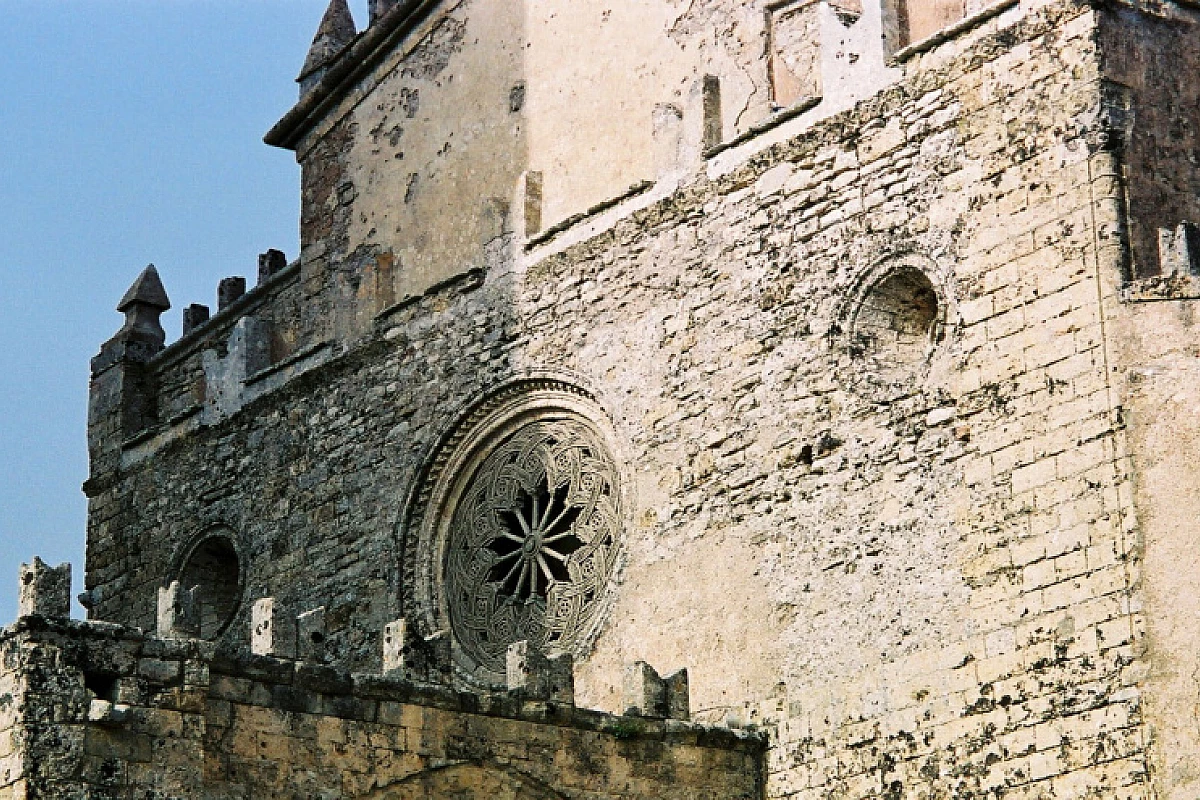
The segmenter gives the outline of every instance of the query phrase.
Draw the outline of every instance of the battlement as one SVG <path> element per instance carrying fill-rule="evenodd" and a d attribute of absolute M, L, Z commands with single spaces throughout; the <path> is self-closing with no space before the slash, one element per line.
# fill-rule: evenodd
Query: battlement
<path fill-rule="evenodd" d="M 835 145 L 849 126 L 867 146 L 886 153 L 902 145 L 896 120 L 884 124 L 877 98 L 888 87 L 918 87 L 960 56 L 995 59 L 1016 39 L 996 32 L 1053 27 L 1062 12 L 1055 11 L 1038 22 L 1035 5 L 1004 0 L 967 8 L 934 31 L 928 20 L 904 23 L 925 34 L 915 40 L 894 33 L 897 9 L 869 2 L 863 7 L 816 2 L 772 3 L 765 35 L 776 51 L 764 66 L 773 82 L 792 81 L 809 88 L 778 96 L 763 110 L 764 118 L 728 135 L 729 81 L 711 73 L 701 76 L 684 104 L 654 103 L 650 117 L 657 162 L 653 176 L 551 224 L 546 195 L 558 175 L 531 169 L 515 175 L 504 191 L 468 211 L 474 222 L 487 221 L 478 251 L 437 280 L 407 283 L 405 260 L 395 249 L 353 240 L 330 228 L 292 263 L 274 249 L 259 257 L 257 284 L 247 293 L 244 278 L 222 280 L 215 317 L 204 304 L 185 309 L 183 337 L 166 348 L 161 329 L 144 342 L 142 319 L 156 306 L 122 304 L 129 321 L 95 361 L 92 451 L 113 454 L 118 441 L 126 459 L 144 458 L 179 437 L 218 423 L 298 377 L 378 338 L 396 312 L 479 286 L 485 274 L 504 281 L 632 219 L 672 206 L 696 187 L 737 174 L 761 175 L 758 164 L 789 142 L 804 140 Z M 363 72 L 401 41 L 409 41 L 406 58 L 414 58 L 455 3 L 395 3 L 374 4 L 371 26 L 329 51 L 319 82 L 267 138 L 273 143 L 292 147 L 281 131 L 303 128 L 302 111 L 327 117 L 338 94 L 365 81 L 369 91 L 384 91 L 384 77 L 365 78 Z M 1186 202 L 1186 191 L 1165 206 L 1134 216 L 1129 269 L 1138 279 L 1125 290 L 1128 299 L 1191 296 L 1190 282 L 1169 277 L 1180 272 L 1157 229 Z M 1131 89 L 1115 75 L 1113 83 L 1098 94 L 1092 123 L 1106 130 L 1088 135 L 1122 148 L 1139 140 L 1129 129 Z M 800 80 L 795 62 L 785 78 L 779 72 L 802 44 L 824 53 L 801 61 L 826 78 Z M 118 359 L 140 365 L 122 377 L 120 402 L 99 377 Z M 361 192 L 345 182 L 332 198 L 337 207 L 356 205 Z M 348 30 L 340 2 L 334 2 L 322 30 Z M 1189 7 L 1171 7 L 1165 25 L 1189 18 Z M 440 220 L 423 217 L 419 227 L 433 236 Z M 1155 238 L 1142 249 L 1142 231 L 1154 226 Z M 815 13 L 821 22 L 801 20 Z M 849 57 L 869 49 L 874 55 Z M 339 287 L 327 283 L 336 274 Z"/>
<path fill-rule="evenodd" d="M 351 180 L 332 184 L 323 177 L 321 237 L 307 240 L 300 258 L 290 263 L 276 250 L 259 257 L 258 284 L 247 293 L 245 279 L 223 279 L 219 288 L 216 316 L 205 305 L 191 304 L 184 312 L 184 336 L 166 348 L 161 330 L 128 361 L 141 365 L 122 378 L 119 403 L 102 377 L 139 323 L 129 321 L 94 364 L 93 454 L 122 451 L 137 459 L 200 427 L 214 425 L 293 379 L 377 337 L 391 316 L 423 301 L 475 287 L 483 275 L 522 272 L 629 219 L 670 206 L 689 189 L 749 169 L 771 149 L 801 138 L 835 144 L 847 126 L 858 127 L 864 140 L 885 151 L 898 145 L 894 123 L 877 130 L 877 109 L 864 100 L 894 84 L 920 86 L 922 74 L 982 41 L 976 52 L 997 58 L 997 30 L 1018 24 L 1029 12 L 1011 0 L 948 12 L 941 28 L 877 2 L 840 4 L 810 1 L 771 3 L 762 35 L 773 50 L 760 65 L 773 98 L 758 110 L 741 96 L 731 100 L 734 84 L 717 74 L 700 74 L 683 102 L 653 102 L 646 110 L 656 160 L 650 176 L 558 220 L 548 195 L 562 173 L 530 169 L 514 172 L 496 194 L 463 211 L 484 228 L 471 253 L 459 252 L 453 268 L 414 278 L 412 266 L 397 248 L 358 239 L 358 234 L 333 221 L 367 199 Z M 329 164 L 309 163 L 305 154 L 322 149 L 316 144 L 299 147 L 293 139 L 321 119 L 326 128 L 304 135 L 331 142 L 328 122 L 357 108 L 364 92 L 388 92 L 380 58 L 399 48 L 403 56 L 388 69 L 434 56 L 424 51 L 452 21 L 457 2 L 373 2 L 370 27 L 357 33 L 343 0 L 333 1 L 315 41 L 302 100 L 266 138 L 273 144 L 296 148 L 306 172 L 326 172 Z M 422 236 L 438 238 L 446 214 L 441 210 L 414 218 Z M 513 85 L 522 109 L 532 100 L 523 79 Z M 732 126 L 728 118 L 731 101 L 747 109 Z M 350 158 L 356 145 L 344 140 L 336 158 Z M 413 127 L 435 125 L 433 117 L 414 117 Z M 353 104 L 341 110 L 338 98 L 349 91 Z M 399 97 L 413 99 L 416 89 L 401 88 Z M 439 194 L 433 205 L 443 210 L 447 199 Z M 794 50 L 816 48 L 802 59 Z M 94 478 L 112 467 L 94 468 Z"/>
<path fill-rule="evenodd" d="M 354 675 L 323 666 L 319 659 L 292 660 L 218 647 L 212 642 L 179 636 L 156 637 L 136 628 L 97 622 L 74 622 L 39 602 L 28 606 L 29 615 L 0 630 L 0 686 L 5 698 L 0 707 L 0 796 L 55 797 L 90 791 L 207 797 L 227 788 L 284 798 L 326 793 L 349 797 L 437 797 L 449 787 L 541 786 L 558 791 L 588 791 L 594 797 L 756 799 L 765 745 L 763 736 L 642 715 L 618 717 L 575 707 L 561 692 L 540 692 L 539 656 L 528 659 L 525 680 L 506 694 L 466 693 L 444 685 L 413 681 L 411 671 Z"/>

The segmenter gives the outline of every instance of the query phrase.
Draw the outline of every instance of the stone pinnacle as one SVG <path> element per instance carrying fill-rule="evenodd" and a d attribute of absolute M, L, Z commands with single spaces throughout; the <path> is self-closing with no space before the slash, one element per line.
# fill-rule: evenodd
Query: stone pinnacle
<path fill-rule="evenodd" d="M 165 311 L 172 307 L 155 266 L 151 264 L 142 272 L 122 298 L 117 308 L 118 311 L 124 313 L 133 306 L 139 304 Z"/>
<path fill-rule="evenodd" d="M 300 80 L 323 67 L 354 40 L 357 30 L 347 0 L 332 0 L 321 22 L 313 41 L 300 75 Z"/>

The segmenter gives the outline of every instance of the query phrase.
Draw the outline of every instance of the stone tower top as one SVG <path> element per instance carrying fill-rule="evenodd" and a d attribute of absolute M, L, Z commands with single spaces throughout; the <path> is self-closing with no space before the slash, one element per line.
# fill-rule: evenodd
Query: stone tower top
<path fill-rule="evenodd" d="M 313 41 L 298 79 L 303 93 L 320 78 L 325 67 L 355 38 L 357 31 L 347 0 L 332 0 L 321 22 Z"/>
<path fill-rule="evenodd" d="M 117 307 L 117 311 L 124 313 L 128 312 L 136 305 L 140 304 L 163 311 L 169 310 L 171 306 L 170 302 L 155 266 L 150 264 L 138 277 L 123 297 Z"/>

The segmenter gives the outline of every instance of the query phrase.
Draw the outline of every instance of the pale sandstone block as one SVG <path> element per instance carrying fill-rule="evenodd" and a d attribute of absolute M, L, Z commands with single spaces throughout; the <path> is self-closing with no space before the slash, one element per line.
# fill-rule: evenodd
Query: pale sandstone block
<path fill-rule="evenodd" d="M 428 639 L 422 639 L 404 618 L 386 625 L 382 636 L 383 658 L 383 673 L 423 682 L 448 683 L 450 679 L 451 665 L 451 639 L 445 632 L 439 632 Z"/>
<path fill-rule="evenodd" d="M 255 601 L 251 609 L 251 651 L 256 654 L 289 659 L 296 657 L 296 643 L 297 633 L 296 618 L 285 613 L 275 598 L 262 598 Z"/>
<path fill-rule="evenodd" d="M 32 564 L 22 564 L 19 573 L 19 616 L 40 616 L 54 618 L 69 618 L 71 599 L 71 564 L 63 564 L 55 568 L 50 567 L 39 558 L 35 557 Z"/>
<path fill-rule="evenodd" d="M 157 631 L 159 636 L 165 638 L 194 638 L 200 634 L 200 611 L 196 587 L 185 588 L 176 580 L 169 585 L 158 589 Z"/>
<path fill-rule="evenodd" d="M 1057 476 L 1056 462 L 1054 458 L 1046 458 L 1027 465 L 1014 468 L 1011 475 L 1011 482 L 1013 494 L 1020 494 L 1029 490 L 1053 481 Z"/>

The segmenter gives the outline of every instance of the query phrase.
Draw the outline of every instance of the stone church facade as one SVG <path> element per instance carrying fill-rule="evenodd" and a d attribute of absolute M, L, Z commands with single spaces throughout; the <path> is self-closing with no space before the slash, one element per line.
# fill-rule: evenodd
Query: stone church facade
<path fill-rule="evenodd" d="M 294 150 L 302 171 L 301 254 L 264 253 L 254 282 L 222 280 L 217 310 L 188 306 L 183 337 L 168 346 L 158 318 L 171 302 L 152 267 L 119 303 L 127 322 L 92 361 L 85 622 L 69 620 L 69 574 L 36 561 L 21 573 L 22 618 L 0 633 L 0 799 L 17 798 L 1193 798 L 1200 786 L 1199 350 L 1196 327 L 1200 279 L 1200 9 L 1190 0 L 645 0 L 376 0 L 360 32 L 343 0 L 332 0 L 303 69 L 300 102 L 267 134 L 267 143 Z"/>

